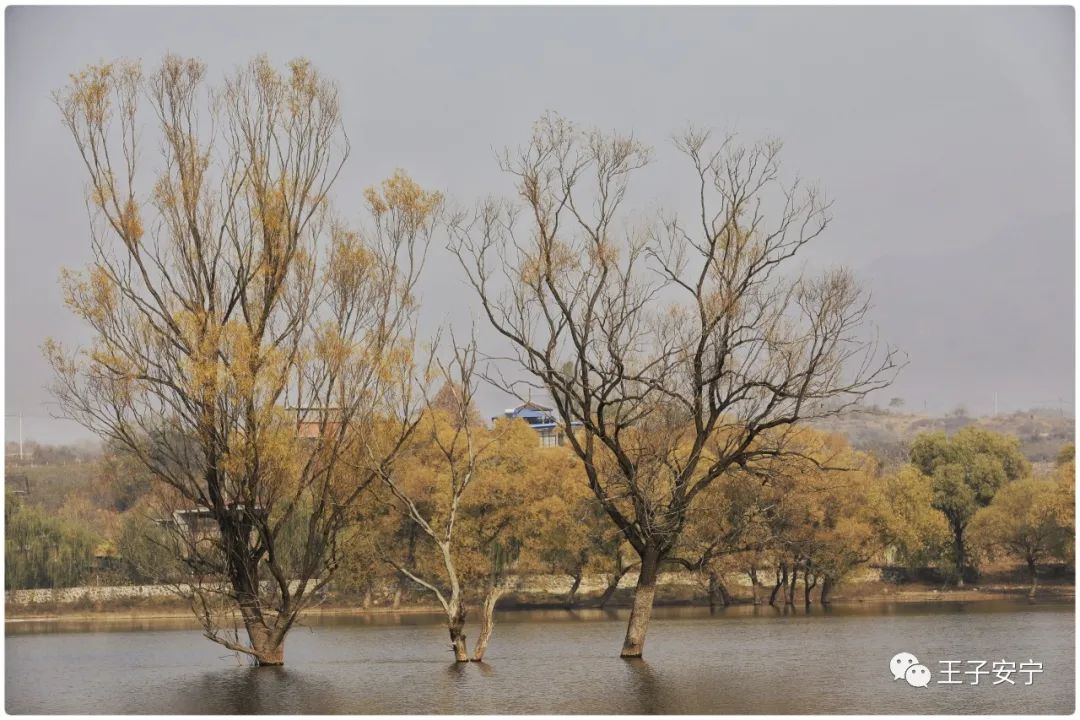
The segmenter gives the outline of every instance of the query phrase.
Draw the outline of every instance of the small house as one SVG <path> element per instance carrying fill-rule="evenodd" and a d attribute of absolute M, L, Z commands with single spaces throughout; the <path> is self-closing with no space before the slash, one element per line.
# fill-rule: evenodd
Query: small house
<path fill-rule="evenodd" d="M 556 447 L 564 445 L 566 441 L 566 432 L 551 408 L 545 407 L 530 401 L 516 407 L 506 409 L 502 417 L 509 419 L 522 419 L 538 434 L 540 447 Z M 576 427 L 579 423 L 574 422 L 571 426 Z"/>

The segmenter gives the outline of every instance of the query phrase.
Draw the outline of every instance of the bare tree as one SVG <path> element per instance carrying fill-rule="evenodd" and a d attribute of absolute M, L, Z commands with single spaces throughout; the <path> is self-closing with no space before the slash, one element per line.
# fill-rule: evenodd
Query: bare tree
<path fill-rule="evenodd" d="M 488 319 L 514 350 L 510 358 L 526 371 L 524 379 L 493 378 L 520 397 L 533 388 L 547 391 L 598 500 L 642 559 L 622 657 L 641 656 L 654 597 L 658 570 L 675 549 L 689 513 L 706 488 L 732 468 L 748 469 L 784 453 L 783 430 L 807 419 L 842 412 L 871 391 L 888 385 L 898 365 L 894 351 L 860 335 L 868 302 L 846 270 L 831 270 L 817 277 L 785 272 L 800 250 L 824 233 L 829 222 L 829 205 L 815 188 L 780 180 L 778 141 L 743 147 L 730 137 L 715 145 L 707 132 L 689 129 L 675 143 L 690 162 L 695 214 L 688 220 L 673 216 L 633 223 L 622 211 L 630 177 L 649 162 L 650 150 L 632 137 L 597 131 L 585 132 L 559 117 L 546 116 L 537 123 L 528 146 L 501 156 L 501 168 L 513 176 L 525 210 L 523 219 L 509 202 L 483 201 L 474 215 L 451 225 L 451 244 L 479 298 Z"/>
<path fill-rule="evenodd" d="M 54 96 L 88 173 L 92 262 L 85 272 L 65 274 L 68 305 L 93 329 L 92 347 L 70 353 L 51 341 L 45 350 L 56 372 L 55 393 L 68 414 L 149 469 L 170 506 L 166 524 L 192 576 L 184 587 L 207 637 L 264 665 L 283 664 L 285 634 L 332 576 L 351 533 L 349 512 L 369 484 L 386 472 L 417 421 L 418 408 L 412 363 L 415 328 L 412 293 L 441 201 L 400 173 L 366 194 L 372 220 L 362 234 L 333 221 L 327 196 L 348 154 L 335 87 L 304 60 L 293 61 L 284 75 L 259 57 L 215 88 L 207 87 L 204 64 L 168 55 L 148 78 L 136 63 L 122 62 L 87 68 Z M 145 168 L 141 150 L 147 109 L 157 143 L 158 171 Z M 238 613 L 248 638 L 225 626 Z"/>
<path fill-rule="evenodd" d="M 452 357 L 445 363 L 433 358 L 434 368 L 428 375 L 443 380 L 442 390 L 428 402 L 424 432 L 417 434 L 417 442 L 425 444 L 434 457 L 422 459 L 422 478 L 404 472 L 386 472 L 381 477 L 382 485 L 389 493 L 388 507 L 402 516 L 433 548 L 432 554 L 411 552 L 403 557 L 397 548 L 382 548 L 381 556 L 400 573 L 433 594 L 446 614 L 451 647 L 457 662 L 466 662 L 470 659 L 464 630 L 468 609 L 470 579 L 477 574 L 477 547 L 491 543 L 477 540 L 483 529 L 464 516 L 463 502 L 468 496 L 478 475 L 490 464 L 490 451 L 500 436 L 484 429 L 478 420 L 473 404 L 476 388 L 474 377 L 477 352 L 474 339 L 464 346 L 454 345 Z M 489 570 L 483 604 L 483 625 L 474 660 L 481 661 L 492 630 L 495 604 L 503 591 L 502 574 L 503 564 L 494 559 L 490 564 L 483 560 L 479 563 Z M 465 522 L 472 526 L 463 530 Z"/>

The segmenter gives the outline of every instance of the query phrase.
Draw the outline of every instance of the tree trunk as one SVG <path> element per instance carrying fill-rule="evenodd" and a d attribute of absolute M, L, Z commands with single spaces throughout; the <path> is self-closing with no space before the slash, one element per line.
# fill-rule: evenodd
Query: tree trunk
<path fill-rule="evenodd" d="M 258 666 L 280 666 L 284 664 L 284 638 L 278 638 L 276 633 L 260 623 L 248 625 L 247 630 L 253 653 L 252 657 Z"/>
<path fill-rule="evenodd" d="M 776 571 L 776 582 L 770 596 L 769 604 L 775 606 L 776 602 L 776 598 L 781 588 L 782 587 L 786 587 L 787 579 L 787 569 L 786 564 L 781 564 Z"/>
<path fill-rule="evenodd" d="M 251 656 L 258 666 L 279 666 L 284 664 L 284 632 L 277 633 L 267 625 L 259 596 L 257 582 L 252 578 L 257 578 L 257 568 L 258 558 L 253 558 L 251 553 L 245 549 L 240 539 L 247 528 L 237 528 L 237 524 L 229 516 L 226 521 L 219 524 L 223 529 L 227 528 L 228 534 L 223 533 L 223 540 L 232 548 L 231 561 L 228 565 L 232 586 L 249 641 Z"/>
<path fill-rule="evenodd" d="M 751 581 L 752 593 L 752 605 L 757 606 L 761 605 L 761 600 L 759 596 L 759 580 L 756 568 L 752 567 L 748 569 L 747 573 Z"/>
<path fill-rule="evenodd" d="M 807 608 L 811 607 L 811 591 L 817 586 L 817 576 L 815 575 L 812 582 L 809 580 L 811 575 L 808 571 L 804 573 L 804 603 Z"/>
<path fill-rule="evenodd" d="M 721 607 L 728 607 L 733 604 L 733 599 L 721 577 L 714 571 L 709 571 L 709 600 L 710 610 L 714 609 L 718 598 Z"/>
<path fill-rule="evenodd" d="M 620 656 L 624 658 L 638 658 L 642 656 L 646 634 L 654 601 L 659 563 L 659 551 L 649 545 L 642 556 L 638 581 L 634 594 L 633 603 L 623 647 Z"/>
<path fill-rule="evenodd" d="M 452 650 L 453 650 L 456 662 L 468 662 L 469 658 L 467 649 L 466 638 L 464 631 L 464 627 L 466 612 L 464 607 L 462 607 L 451 613 L 448 620 L 448 626 Z"/>
<path fill-rule="evenodd" d="M 823 578 L 820 601 L 823 606 L 831 603 L 831 594 L 834 584 L 832 578 L 827 575 Z"/>
<path fill-rule="evenodd" d="M 564 603 L 564 607 L 568 610 L 573 608 L 576 603 L 576 595 L 581 583 L 583 575 L 583 566 L 576 569 L 576 574 L 572 575 L 573 581 Z"/>
<path fill-rule="evenodd" d="M 603 609 L 617 590 L 618 584 L 623 576 L 623 573 L 615 573 L 612 577 L 607 586 L 597 601 L 597 607 Z"/>
<path fill-rule="evenodd" d="M 599 598 L 597 602 L 597 607 L 603 609 L 613 596 L 617 590 L 619 584 L 626 573 L 632 571 L 638 564 L 633 564 L 624 568 L 620 566 L 618 570 L 613 575 L 604 591 Z"/>
<path fill-rule="evenodd" d="M 724 607 L 734 604 L 734 600 L 722 578 L 718 581 L 718 587 Z"/>
<path fill-rule="evenodd" d="M 793 564 L 791 571 L 789 583 L 785 590 L 785 605 L 790 606 L 794 606 L 794 601 L 798 576 L 798 566 Z"/>
<path fill-rule="evenodd" d="M 1029 558 L 1027 563 L 1028 565 L 1031 581 L 1031 587 L 1027 597 L 1030 599 L 1034 599 L 1036 595 L 1038 585 L 1037 584 L 1037 579 L 1036 564 L 1034 560 Z"/>
<path fill-rule="evenodd" d="M 963 528 L 957 525 L 953 527 L 954 541 L 954 551 L 957 575 L 956 587 L 964 587 L 964 576 L 967 563 L 967 559 L 963 539 Z"/>
<path fill-rule="evenodd" d="M 493 585 L 486 594 L 482 610 L 481 627 L 474 650 L 473 661 L 481 662 L 486 651 L 494 625 L 494 613 L 497 602 L 504 590 L 497 585 Z"/>

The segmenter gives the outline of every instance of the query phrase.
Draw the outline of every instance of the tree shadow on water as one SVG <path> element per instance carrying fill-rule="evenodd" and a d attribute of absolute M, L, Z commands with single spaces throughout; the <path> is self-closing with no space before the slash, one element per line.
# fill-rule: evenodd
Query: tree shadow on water
<path fill-rule="evenodd" d="M 460 662 L 455 661 L 446 665 L 441 675 L 442 681 L 435 684 L 433 697 L 436 706 L 423 711 L 427 713 L 450 714 L 460 714 L 466 712 L 476 712 L 469 707 L 470 700 L 476 700 L 475 693 L 480 690 L 482 696 L 482 686 L 475 685 L 471 680 L 477 675 L 475 667 L 484 663 Z"/>
<path fill-rule="evenodd" d="M 461 684 L 468 677 L 464 674 L 469 671 L 470 662 L 460 662 L 454 661 L 445 666 L 445 676 L 456 684 Z"/>
<path fill-rule="evenodd" d="M 186 682 L 181 681 L 169 688 L 171 692 L 159 694 L 164 709 L 153 711 L 171 714 L 275 714 L 288 713 L 325 714 L 341 712 L 338 700 L 326 682 L 319 681 L 308 673 L 292 670 L 286 667 L 241 667 L 202 673 Z"/>
<path fill-rule="evenodd" d="M 493 677 L 495 674 L 495 667 L 492 665 L 484 661 L 474 661 L 469 663 L 471 667 L 476 668 L 480 675 L 484 677 Z"/>
<path fill-rule="evenodd" d="M 469 678 L 476 676 L 478 674 L 483 677 L 491 677 L 495 675 L 495 669 L 493 665 L 483 661 L 455 662 L 449 664 L 445 667 L 444 676 L 449 680 L 451 684 L 457 687 L 463 686 L 469 682 Z"/>
<path fill-rule="evenodd" d="M 670 712 L 661 696 L 662 690 L 661 683 L 655 670 L 642 658 L 623 659 L 624 666 L 627 670 L 628 688 L 628 696 L 633 698 L 636 706 L 629 712 L 635 714 L 660 714 Z"/>

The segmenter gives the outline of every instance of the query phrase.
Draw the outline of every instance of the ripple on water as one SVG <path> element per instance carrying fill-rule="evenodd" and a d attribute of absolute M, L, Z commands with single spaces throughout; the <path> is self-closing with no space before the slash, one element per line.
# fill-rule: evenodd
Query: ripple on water
<path fill-rule="evenodd" d="M 300 714 L 433 713 L 1071 713 L 1074 707 L 1074 625 L 1073 604 L 941 603 L 936 604 L 861 606 L 807 613 L 740 607 L 710 615 L 706 609 L 659 608 L 649 634 L 645 661 L 626 662 L 615 658 L 624 628 L 625 612 L 553 611 L 501 613 L 485 664 L 451 664 L 445 631 L 432 616 L 367 617 L 327 616 L 295 630 L 289 637 L 285 668 L 249 668 L 186 625 L 122 624 L 8 625 L 6 635 L 6 709 L 13 713 Z M 940 659 L 1039 660 L 1045 667 L 1032 686 L 948 686 L 933 683 L 922 690 L 891 679 L 887 660 L 901 650 L 913 652 L 934 672 Z"/>

